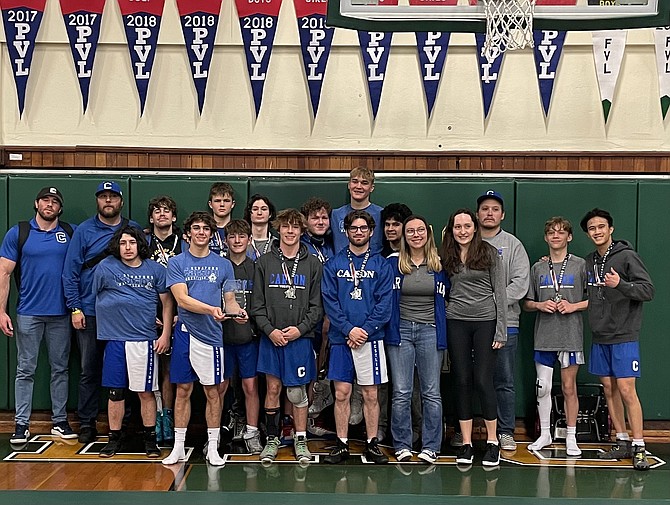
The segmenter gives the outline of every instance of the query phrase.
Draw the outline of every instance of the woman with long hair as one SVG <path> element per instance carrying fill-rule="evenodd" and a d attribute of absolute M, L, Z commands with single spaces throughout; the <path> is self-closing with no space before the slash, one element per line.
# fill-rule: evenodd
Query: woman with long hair
<path fill-rule="evenodd" d="M 418 374 L 423 412 L 422 425 L 422 450 L 417 457 L 428 463 L 435 463 L 441 445 L 442 435 L 442 405 L 440 391 L 440 375 L 443 353 L 447 345 L 447 333 L 445 299 L 449 289 L 449 281 L 442 267 L 435 244 L 431 227 L 422 216 L 412 215 L 405 220 L 399 252 L 389 257 L 395 277 L 394 288 L 394 305 L 386 337 L 387 351 L 393 383 L 391 428 L 397 461 L 411 460 L 412 436 L 411 402 L 413 390 L 415 365 Z"/>
<path fill-rule="evenodd" d="M 477 390 L 487 433 L 487 446 L 482 461 L 483 466 L 499 466 L 499 448 L 496 434 L 497 416 L 497 403 L 493 379 L 496 361 L 496 350 L 502 348 L 506 341 L 506 289 L 503 268 L 496 249 L 482 240 L 476 216 L 471 210 L 463 208 L 456 211 L 450 217 L 441 248 L 443 266 L 451 283 L 451 288 L 447 310 L 449 339 L 448 346 L 456 387 L 456 409 L 463 438 L 463 446 L 458 450 L 457 464 L 471 464 L 473 460 L 472 431 L 473 417 L 473 389 Z"/>

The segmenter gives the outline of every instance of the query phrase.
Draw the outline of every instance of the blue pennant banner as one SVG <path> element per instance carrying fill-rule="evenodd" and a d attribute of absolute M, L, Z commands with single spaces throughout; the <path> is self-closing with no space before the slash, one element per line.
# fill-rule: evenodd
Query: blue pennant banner
<path fill-rule="evenodd" d="M 450 39 L 450 32 L 416 32 L 417 49 L 428 110 L 428 117 L 431 116 L 440 82 L 447 53 Z"/>
<path fill-rule="evenodd" d="M 486 35 L 483 33 L 475 33 L 478 60 L 479 64 L 480 82 L 482 91 L 484 110 L 484 118 L 488 117 L 498 81 L 504 53 L 500 53 L 492 62 L 488 61 L 487 57 L 482 55 Z"/>
<path fill-rule="evenodd" d="M 389 57 L 393 32 L 373 32 L 359 31 L 358 34 L 368 86 L 373 115 L 374 120 L 377 115 Z"/>
<path fill-rule="evenodd" d="M 540 93 L 545 117 L 548 116 L 554 85 L 566 35 L 566 31 L 544 30 L 535 30 L 533 34 L 534 40 L 534 53 Z"/>

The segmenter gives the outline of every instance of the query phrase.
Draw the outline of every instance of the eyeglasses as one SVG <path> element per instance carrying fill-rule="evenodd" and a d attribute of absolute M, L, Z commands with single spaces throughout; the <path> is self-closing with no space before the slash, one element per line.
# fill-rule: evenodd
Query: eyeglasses
<path fill-rule="evenodd" d="M 420 227 L 422 228 L 412 229 L 406 229 L 405 231 L 406 235 L 410 236 L 419 235 L 424 235 L 427 231 L 428 230 L 424 227 Z"/>
<path fill-rule="evenodd" d="M 365 233 L 369 231 L 370 227 L 367 225 L 363 225 L 361 226 L 350 226 L 348 227 L 348 231 L 352 232 L 356 232 L 359 231 Z"/>

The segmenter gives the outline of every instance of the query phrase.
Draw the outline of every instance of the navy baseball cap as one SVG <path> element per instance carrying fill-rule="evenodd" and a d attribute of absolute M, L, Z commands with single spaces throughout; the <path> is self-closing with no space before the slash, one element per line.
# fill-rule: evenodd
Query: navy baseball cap
<path fill-rule="evenodd" d="M 39 200 L 46 196 L 50 196 L 55 197 L 59 202 L 62 207 L 64 202 L 61 192 L 55 187 L 45 187 L 40 190 L 35 199 L 35 200 Z"/>
<path fill-rule="evenodd" d="M 99 184 L 96 191 L 95 195 L 97 196 L 101 193 L 105 191 L 111 191 L 116 193 L 120 196 L 123 196 L 122 190 L 119 184 L 113 181 L 104 181 Z"/>
<path fill-rule="evenodd" d="M 477 199 L 477 206 L 478 210 L 482 202 L 487 199 L 493 199 L 499 202 L 504 210 L 504 200 L 501 194 L 493 190 L 488 190 Z"/>

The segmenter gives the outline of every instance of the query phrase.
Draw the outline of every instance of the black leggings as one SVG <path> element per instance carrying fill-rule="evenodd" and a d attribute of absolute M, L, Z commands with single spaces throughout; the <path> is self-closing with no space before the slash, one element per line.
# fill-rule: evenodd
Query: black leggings
<path fill-rule="evenodd" d="M 496 320 L 482 321 L 469 321 L 448 319 L 448 346 L 455 384 L 456 394 L 456 410 L 459 420 L 469 420 L 473 418 L 473 412 L 472 403 L 474 386 L 478 392 L 484 420 L 495 420 L 497 416 L 497 404 L 494 383 L 494 376 L 497 354 L 492 345 L 496 327 Z"/>

